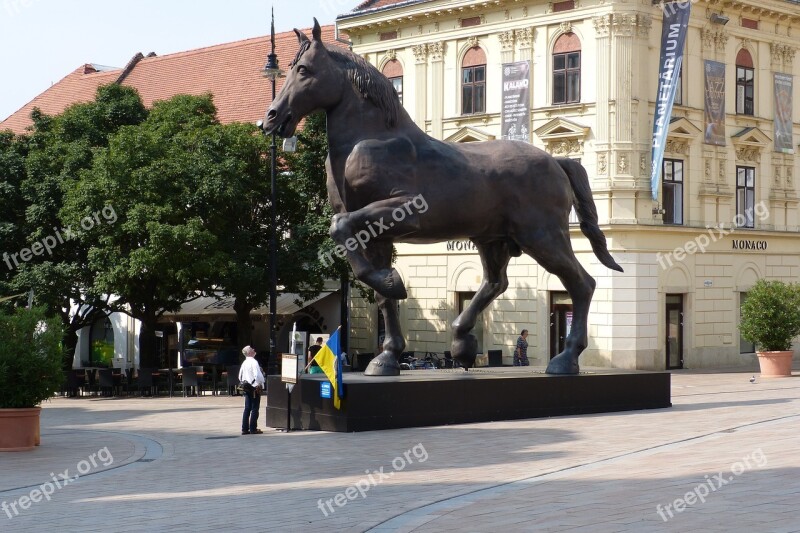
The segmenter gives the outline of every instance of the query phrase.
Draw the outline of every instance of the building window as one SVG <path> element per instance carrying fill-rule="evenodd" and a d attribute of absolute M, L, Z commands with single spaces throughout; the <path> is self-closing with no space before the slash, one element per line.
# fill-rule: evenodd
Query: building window
<path fill-rule="evenodd" d="M 684 164 L 682 160 L 664 159 L 662 167 L 663 207 L 665 211 L 663 218 L 664 224 L 674 224 L 679 225 L 683 224 L 683 188 Z"/>
<path fill-rule="evenodd" d="M 469 114 L 484 113 L 486 96 L 485 92 L 486 82 L 486 55 L 480 47 L 473 47 L 468 50 L 462 63 L 462 114 L 466 115 Z"/>
<path fill-rule="evenodd" d="M 752 58 L 749 52 L 745 49 L 741 49 L 737 55 L 736 62 L 736 113 L 746 115 L 754 115 L 754 68 Z"/>
<path fill-rule="evenodd" d="M 381 72 L 389 79 L 398 95 L 401 106 L 403 103 L 403 70 L 402 66 L 398 60 L 394 59 L 386 63 Z"/>
<path fill-rule="evenodd" d="M 749 342 L 743 338 L 740 333 L 740 353 L 755 353 L 755 347 L 754 343 Z M 740 292 L 740 317 L 741 315 L 741 310 L 746 300 L 747 294 L 746 292 Z"/>
<path fill-rule="evenodd" d="M 553 104 L 575 103 L 580 101 L 581 54 L 580 41 L 576 34 L 569 32 L 559 37 L 555 44 L 553 55 Z"/>
<path fill-rule="evenodd" d="M 676 91 L 674 102 L 674 104 L 679 105 L 683 105 L 682 92 L 683 79 L 682 78 L 682 65 L 678 72 L 678 75 Z"/>
<path fill-rule="evenodd" d="M 403 103 L 403 80 L 402 76 L 400 77 L 389 78 L 389 79 L 398 95 L 401 106 Z"/>
<path fill-rule="evenodd" d="M 755 168 L 749 167 L 737 167 L 736 202 L 737 215 L 736 216 L 737 227 L 754 228 Z"/>

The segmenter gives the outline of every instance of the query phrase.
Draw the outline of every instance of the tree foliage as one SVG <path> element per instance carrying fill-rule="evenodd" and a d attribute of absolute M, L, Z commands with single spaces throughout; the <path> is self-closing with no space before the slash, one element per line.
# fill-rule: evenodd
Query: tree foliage
<path fill-rule="evenodd" d="M 64 367 L 71 367 L 78 330 L 90 324 L 97 314 L 104 312 L 107 297 L 86 291 L 92 282 L 91 272 L 87 267 L 87 241 L 68 238 L 72 230 L 78 231 L 82 219 L 61 216 L 65 192 L 81 179 L 81 173 L 91 167 L 97 150 L 108 145 L 108 138 L 123 126 L 140 123 L 147 113 L 136 89 L 114 85 L 99 87 L 94 101 L 70 106 L 62 114 L 52 117 L 35 110 L 25 163 L 25 175 L 20 188 L 25 214 L 25 247 L 32 249 L 44 242 L 56 243 L 27 261 L 21 261 L 15 272 L 13 290 L 33 290 L 36 304 L 43 305 L 61 318 L 64 329 Z"/>
<path fill-rule="evenodd" d="M 763 351 L 786 351 L 791 350 L 792 340 L 800 334 L 800 283 L 787 284 L 780 281 L 759 280 L 748 293 L 741 310 L 741 321 L 739 327 L 742 335 L 748 342 L 752 342 Z"/>
<path fill-rule="evenodd" d="M 0 409 L 9 408 L 28 408 L 35 407 L 58 391 L 63 381 L 63 375 L 61 369 L 61 342 L 62 334 L 60 320 L 52 318 L 47 319 L 45 308 L 25 309 L 21 308 L 9 313 L 0 311 L 0 388 Z"/>

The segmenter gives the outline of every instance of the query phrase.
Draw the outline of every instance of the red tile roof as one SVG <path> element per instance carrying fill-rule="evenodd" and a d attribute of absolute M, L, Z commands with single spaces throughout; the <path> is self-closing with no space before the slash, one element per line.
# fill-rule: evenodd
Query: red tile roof
<path fill-rule="evenodd" d="M 52 115 L 60 113 L 70 104 L 92 101 L 99 86 L 116 81 L 122 70 L 102 71 L 98 72 L 92 65 L 87 64 L 80 67 L 46 90 L 16 112 L 0 123 L 0 131 L 9 129 L 19 134 L 24 133 L 27 127 L 32 126 L 31 113 L 36 106 L 46 114 Z"/>
<path fill-rule="evenodd" d="M 270 48 L 270 36 L 265 36 L 173 54 L 143 58 L 123 77 L 124 69 L 95 73 L 89 64 L 78 69 L 27 104 L 0 124 L 0 130 L 10 129 L 16 133 L 22 133 L 32 124 L 30 113 L 37 106 L 46 114 L 57 114 L 73 103 L 92 101 L 98 86 L 122 80 L 123 85 L 136 87 L 148 108 L 156 101 L 167 99 L 177 94 L 213 94 L 220 122 L 255 122 L 262 119 L 271 101 L 271 82 L 261 74 Z M 286 69 L 297 53 L 298 41 L 293 31 L 276 34 L 276 50 L 281 68 Z M 322 38 L 325 43 L 335 43 L 334 25 L 322 26 Z M 277 85 L 279 92 L 283 80 L 279 79 Z M 310 36 L 310 29 L 304 32 Z"/>

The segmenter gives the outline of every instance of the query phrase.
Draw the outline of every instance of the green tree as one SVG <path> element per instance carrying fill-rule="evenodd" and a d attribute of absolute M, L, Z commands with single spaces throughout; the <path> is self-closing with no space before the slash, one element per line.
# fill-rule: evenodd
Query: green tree
<path fill-rule="evenodd" d="M 0 299 L 11 296 L 13 292 L 18 292 L 13 289 L 11 283 L 16 271 L 12 255 L 22 248 L 25 242 L 24 235 L 25 206 L 21 192 L 21 184 L 25 177 L 25 159 L 27 152 L 27 139 L 23 137 L 18 137 L 9 131 L 0 132 L 0 251 L 3 255 L 0 265 Z M 10 307 L 14 302 L 6 299 L 5 304 Z"/>
<path fill-rule="evenodd" d="M 209 282 L 224 266 L 216 235 L 208 228 L 216 223 L 219 214 L 208 208 L 213 202 L 208 199 L 219 193 L 227 160 L 220 160 L 215 131 L 219 126 L 212 98 L 181 95 L 155 104 L 148 116 L 141 124 L 123 127 L 111 137 L 108 147 L 97 150 L 92 168 L 81 173 L 81 178 L 68 192 L 62 216 L 68 219 L 79 219 L 108 206 L 113 206 L 118 220 L 113 224 L 101 224 L 80 239 L 88 248 L 88 268 L 94 279 L 89 291 L 96 297 L 113 293 L 110 309 L 128 314 L 142 322 L 140 334 L 140 366 L 156 366 L 156 324 L 164 312 L 178 310 L 183 303 L 197 296 L 199 290 L 210 290 Z"/>
<path fill-rule="evenodd" d="M 237 319 L 238 341 L 241 347 L 252 343 L 251 310 L 268 303 L 271 277 L 269 244 L 271 233 L 269 139 L 260 134 L 255 126 L 246 124 L 230 124 L 210 133 L 208 142 L 221 148 L 219 156 L 222 172 L 207 176 L 206 185 L 213 193 L 204 196 L 214 203 L 207 210 L 214 213 L 215 221 L 209 227 L 218 237 L 226 266 L 213 281 L 221 290 L 218 294 L 233 297 Z M 327 279 L 331 278 L 331 270 L 320 263 L 318 253 L 326 244 L 330 216 L 326 201 L 324 160 L 327 154 L 327 143 L 324 137 L 324 115 L 310 119 L 300 137 L 300 154 L 279 154 L 277 171 L 278 197 L 277 233 L 278 255 L 277 283 L 282 293 L 298 293 L 303 300 L 318 295 Z"/>
<path fill-rule="evenodd" d="M 91 167 L 97 149 L 107 146 L 109 137 L 123 126 L 140 123 L 148 115 L 136 89 L 112 84 L 98 88 L 94 102 L 71 105 L 61 114 L 53 117 L 42 114 L 37 108 L 32 114 L 33 124 L 26 161 L 26 176 L 21 185 L 25 215 L 26 248 L 34 252 L 20 261 L 13 283 L 16 290 L 33 290 L 36 304 L 45 306 L 51 313 L 60 317 L 63 325 L 64 367 L 71 368 L 79 330 L 93 322 L 99 314 L 106 313 L 108 296 L 87 291 L 93 281 L 87 262 L 89 235 L 82 239 L 70 239 L 72 231 L 78 232 L 82 217 L 61 217 L 65 192 L 79 181 L 81 172 Z"/>

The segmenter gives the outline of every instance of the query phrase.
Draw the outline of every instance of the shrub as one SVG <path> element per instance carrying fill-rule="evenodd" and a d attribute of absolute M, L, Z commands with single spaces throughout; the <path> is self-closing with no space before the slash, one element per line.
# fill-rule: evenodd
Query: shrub
<path fill-rule="evenodd" d="M 40 308 L 18 309 L 12 313 L 0 312 L 0 408 L 29 408 L 37 406 L 43 401 L 53 396 L 59 389 L 63 381 L 62 364 L 62 325 L 58 319 L 47 319 L 44 310 Z"/>
<path fill-rule="evenodd" d="M 791 350 L 792 340 L 800 334 L 800 284 L 788 284 L 778 281 L 759 280 L 749 292 L 741 310 L 741 321 L 739 328 L 743 337 L 762 351 L 786 351 Z"/>

